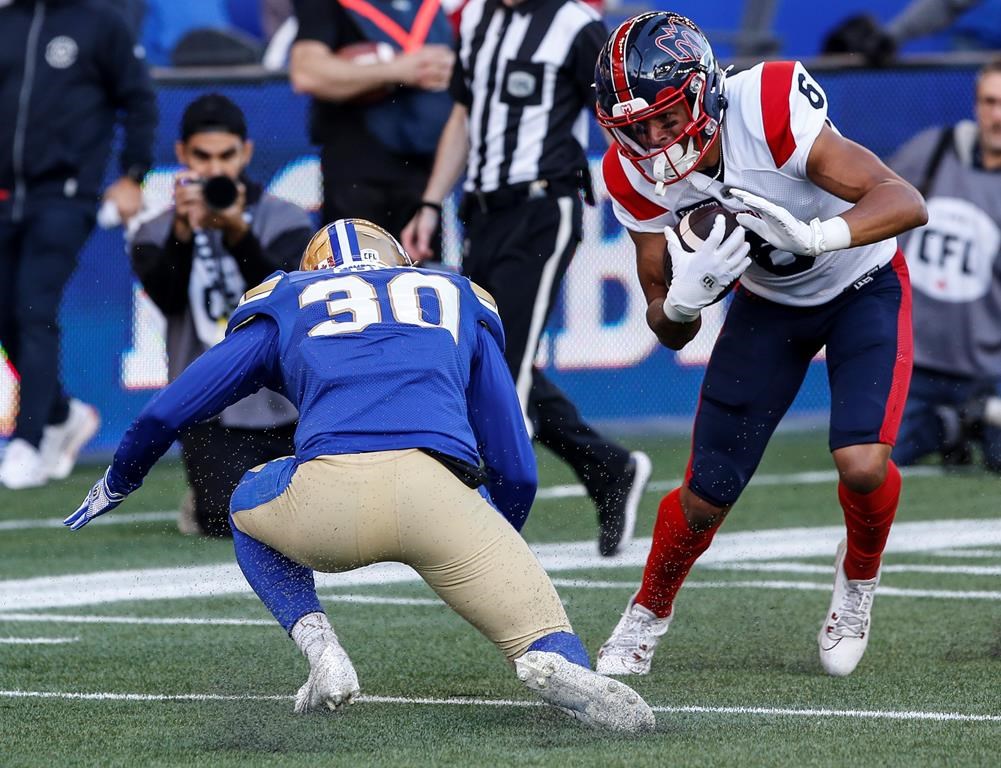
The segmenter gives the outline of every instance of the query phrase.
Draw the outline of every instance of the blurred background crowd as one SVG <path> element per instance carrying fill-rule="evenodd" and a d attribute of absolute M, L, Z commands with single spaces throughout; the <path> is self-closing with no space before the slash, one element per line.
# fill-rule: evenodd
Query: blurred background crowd
<path fill-rule="evenodd" d="M 0 480 L 9 490 L 38 486 L 67 475 L 79 454 L 104 457 L 150 395 L 217 340 L 236 299 L 274 269 L 293 269 L 303 244 L 322 220 L 359 215 L 385 224 L 396 236 L 423 205 L 442 217 L 427 261 L 460 270 L 462 231 L 456 196 L 427 200 L 426 185 L 451 105 L 448 87 L 463 11 L 483 0 L 8 0 L 0 0 L 0 106 L 9 117 L 0 132 L 0 339 L 6 365 L 0 367 L 0 435 L 8 437 Z M 997 398 L 1001 376 L 1001 206 L 996 161 L 1001 151 L 1001 72 L 991 59 L 1001 47 L 1001 0 L 852 0 L 819 6 L 792 0 L 594 1 L 587 2 L 608 28 L 644 10 L 669 9 L 689 16 L 704 29 L 721 60 L 741 68 L 763 58 L 805 59 L 829 95 L 838 129 L 892 163 L 929 198 L 930 225 L 903 242 L 921 300 L 915 303 L 919 377 L 911 430 L 901 433 L 900 464 L 938 455 L 945 463 L 1001 465 L 1001 402 Z M 579 186 L 598 205 L 583 212 L 582 242 L 539 343 L 534 364 L 568 392 L 586 418 L 648 430 L 685 428 L 690 419 L 701 371 L 722 317 L 705 319 L 704 340 L 677 356 L 657 347 L 636 309 L 630 251 L 615 228 L 599 177 Z M 224 535 L 225 497 L 242 469 L 288 451 L 294 417 L 278 396 L 265 396 L 181 444 L 193 491 L 181 504 L 183 530 Z M 788 421 L 816 425 L 829 404 L 821 368 L 810 375 Z M 227 477 L 197 472 L 212 462 L 207 456 L 241 456 Z M 591 119 L 588 164 L 596 168 L 606 143 Z M 551 0 L 521 0 L 527 9 Z"/>

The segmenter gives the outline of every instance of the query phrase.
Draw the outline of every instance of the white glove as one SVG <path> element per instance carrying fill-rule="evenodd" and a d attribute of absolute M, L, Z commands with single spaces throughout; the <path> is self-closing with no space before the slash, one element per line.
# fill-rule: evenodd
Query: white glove
<path fill-rule="evenodd" d="M 724 241 L 725 223 L 723 216 L 718 215 L 709 236 L 697 250 L 689 252 L 683 248 L 672 228 L 666 226 L 664 232 L 672 265 L 672 279 L 663 308 L 665 315 L 674 322 L 685 323 L 695 321 L 702 309 L 715 301 L 723 289 L 739 277 L 752 262 L 748 255 L 750 247 L 745 238 L 745 231 L 739 227 Z"/>
<path fill-rule="evenodd" d="M 81 528 L 93 519 L 117 507 L 124 501 L 128 494 L 115 493 L 110 490 L 107 483 L 109 468 L 103 477 L 92 488 L 76 511 L 63 520 L 63 524 L 69 526 L 71 530 L 75 531 Z"/>
<path fill-rule="evenodd" d="M 747 213 L 737 213 L 737 220 L 742 226 L 758 235 L 779 250 L 795 254 L 813 257 L 825 252 L 847 248 L 851 246 L 851 233 L 847 223 L 839 215 L 823 222 L 816 218 L 807 223 L 797 219 L 784 208 L 760 197 L 743 190 L 731 188 L 730 193 L 758 216 Z"/>

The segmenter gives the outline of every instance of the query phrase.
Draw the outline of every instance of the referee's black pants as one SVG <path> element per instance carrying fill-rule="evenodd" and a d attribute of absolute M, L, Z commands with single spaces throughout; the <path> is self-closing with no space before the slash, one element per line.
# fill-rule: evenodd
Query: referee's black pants
<path fill-rule="evenodd" d="M 572 467 L 592 499 L 599 500 L 617 479 L 621 479 L 629 460 L 629 452 L 588 426 L 567 396 L 533 365 L 539 342 L 564 276 L 582 236 L 582 203 L 577 196 L 531 198 L 505 208 L 484 212 L 473 205 L 467 206 L 463 273 L 491 293 L 496 300 L 506 337 L 505 356 L 517 387 L 519 398 L 537 439 Z"/>

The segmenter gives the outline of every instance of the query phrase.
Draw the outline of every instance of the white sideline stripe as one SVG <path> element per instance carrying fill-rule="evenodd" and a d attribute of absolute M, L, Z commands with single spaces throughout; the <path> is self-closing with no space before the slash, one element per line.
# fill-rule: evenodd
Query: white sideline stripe
<path fill-rule="evenodd" d="M 415 606 L 434 606 L 438 607 L 446 605 L 440 599 L 422 598 L 389 597 L 365 595 L 355 595 L 339 593 L 330 593 L 318 592 L 318 597 L 327 602 L 334 602 L 360 604 L 369 604 Z"/>
<path fill-rule="evenodd" d="M 686 580 L 682 589 L 763 589 L 831 592 L 832 587 L 831 583 L 773 580 L 749 581 L 708 581 Z M 925 598 L 1001 600 L 1001 591 L 965 591 L 898 588 L 880 585 L 876 595 L 898 597 Z M 636 590 L 638 581 L 596 581 L 553 578 L 552 582 L 555 587 L 602 589 L 621 589 Z"/>
<path fill-rule="evenodd" d="M 23 638 L 19 637 L 0 637 L 0 645 L 49 645 L 75 643 L 79 641 L 80 637 L 68 637 L 64 638 L 54 637 Z"/>
<path fill-rule="evenodd" d="M 765 474 L 753 477 L 750 485 L 772 486 L 777 485 L 812 484 L 832 482 L 838 479 L 838 473 L 834 470 L 781 474 Z M 117 525 L 176 520 L 177 510 L 162 511 L 127 513 L 114 513 L 100 517 L 87 525 Z M 35 518 L 0 521 L 0 531 L 7 531 L 46 528 L 63 528 L 63 517 L 52 518 Z M 539 489 L 535 499 L 543 500 L 586 496 L 586 491 L 581 484 L 566 484 Z M 945 474 L 939 467 L 901 467 L 901 474 L 906 477 L 939 477 Z M 649 482 L 645 492 L 660 492 L 672 490 L 683 482 L 681 478 Z"/>
<path fill-rule="evenodd" d="M 164 511 L 125 513 L 120 514 L 116 513 L 103 516 L 93 521 L 87 525 L 119 525 L 176 520 L 178 512 L 174 511 Z M 7 531 L 46 528 L 63 528 L 63 518 L 43 518 L 39 519 L 18 519 L 0 522 L 0 531 Z M 69 510 L 66 515 L 73 511 Z"/>
<path fill-rule="evenodd" d="M 822 708 L 794 708 L 719 706 L 651 706 L 655 712 L 682 714 L 736 714 L 776 716 L 836 717 L 905 720 L 957 721 L 964 722 L 1001 722 L 1001 715 L 946 712 L 883 710 L 841 710 Z M 45 691 L 0 690 L 0 697 L 101 701 L 166 702 L 209 701 L 289 701 L 293 697 L 286 695 L 160 694 L 114 693 L 106 692 L 90 693 Z M 433 698 L 362 695 L 354 700 L 359 703 L 449 706 L 540 707 L 545 705 L 540 701 L 467 698 L 463 697 Z"/>
<path fill-rule="evenodd" d="M 942 557 L 980 559 L 984 559 L 1001 558 L 1001 550 L 981 549 L 943 549 L 931 551 L 929 554 Z"/>
<path fill-rule="evenodd" d="M 839 476 L 836 470 L 823 470 L 796 473 L 764 474 L 752 476 L 750 486 L 766 486 L 828 483 L 837 481 Z M 543 500 L 585 496 L 586 492 L 582 484 L 566 484 L 538 489 L 536 500 Z M 940 477 L 946 474 L 940 467 L 917 466 L 900 468 L 901 475 L 905 477 Z M 651 481 L 647 486 L 646 492 L 662 492 L 672 490 L 683 483 L 683 478 L 674 478 L 666 480 Z"/>
<path fill-rule="evenodd" d="M 249 593 L 250 588 L 236 563 L 208 565 L 109 571 L 18 579 L 0 580 L 0 613 L 25 610 L 100 604 L 113 602 L 157 600 Z M 712 546 L 699 560 L 704 564 L 797 559 L 832 556 L 845 531 L 843 525 L 823 527 L 806 527 L 719 533 Z M 994 519 L 950 520 L 898 523 L 892 528 L 886 551 L 890 553 L 938 551 L 946 540 L 952 548 L 1001 546 L 1001 518 Z M 649 551 L 650 538 L 632 540 L 617 557 L 599 557 L 594 541 L 536 544 L 532 548 L 547 571 L 614 569 L 644 566 Z M 342 588 L 420 581 L 417 575 L 410 567 L 396 563 L 383 563 L 339 574 L 315 574 L 318 588 Z M 90 535 L 85 530 L 72 535 Z"/>
<path fill-rule="evenodd" d="M 0 622 L 10 622 L 74 624 L 111 624 L 165 626 L 180 625 L 275 627 L 275 621 L 270 619 L 176 617 L 150 617 L 38 613 L 25 612 L 21 613 L 0 613 Z M 685 583 L 685 589 L 766 589 L 828 592 L 831 586 L 827 583 L 778 581 L 720 581 L 714 582 L 693 580 Z M 885 586 L 879 588 L 880 596 L 973 600 L 978 599 L 1001 600 L 1001 592 L 905 589 Z M 445 604 L 436 599 L 412 598 L 383 598 L 374 596 L 322 595 L 323 601 L 330 602 L 426 606 L 442 608 Z M 556 578 L 552 580 L 555 587 L 579 589 L 613 589 L 634 590 L 637 583 L 628 581 L 598 581 Z"/>
<path fill-rule="evenodd" d="M 990 576 L 1001 575 L 1001 566 L 928 565 L 916 564 L 884 564 L 881 570 L 884 575 L 890 573 L 915 573 L 957 575 Z M 702 566 L 707 569 L 718 570 L 762 572 L 782 572 L 812 574 L 831 574 L 831 567 L 813 564 L 790 562 L 768 562 L 766 563 L 715 563 Z"/>
<path fill-rule="evenodd" d="M 229 626 L 260 626 L 275 627 L 278 623 L 273 619 L 170 617 L 152 617 L 81 615 L 34 613 L 0 613 L 0 621 L 9 622 L 88 624 L 160 625 L 206 625 Z"/>

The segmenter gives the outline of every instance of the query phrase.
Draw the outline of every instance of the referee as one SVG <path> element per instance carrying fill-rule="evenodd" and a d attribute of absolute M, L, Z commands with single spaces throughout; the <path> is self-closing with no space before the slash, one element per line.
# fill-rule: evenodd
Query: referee
<path fill-rule="evenodd" d="M 611 556 L 632 536 L 638 504 L 650 474 L 650 459 L 642 452 L 629 452 L 586 425 L 569 399 L 533 365 L 539 339 L 582 233 L 582 200 L 593 204 L 586 154 L 594 65 L 608 32 L 597 14 L 579 0 L 471 0 L 464 9 L 450 91 L 455 103 L 439 142 L 432 171 L 419 209 L 403 232 L 403 243 L 415 260 L 431 257 L 430 242 L 440 223 L 441 203 L 466 170 L 461 216 L 465 226 L 464 273 L 496 297 L 506 336 L 506 356 L 531 432 L 574 469 L 598 509 L 600 554 Z"/>

